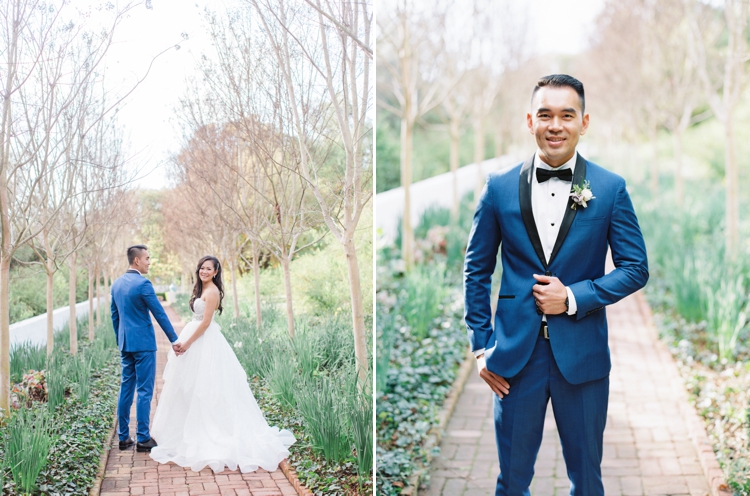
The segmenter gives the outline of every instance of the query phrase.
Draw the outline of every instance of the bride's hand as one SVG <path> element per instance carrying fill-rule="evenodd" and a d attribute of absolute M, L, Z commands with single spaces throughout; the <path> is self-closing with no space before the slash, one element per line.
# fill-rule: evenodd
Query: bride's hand
<path fill-rule="evenodd" d="M 183 342 L 185 343 L 179 343 L 180 349 L 180 353 L 177 355 L 181 355 L 185 353 L 190 347 L 192 343 L 188 342 Z"/>

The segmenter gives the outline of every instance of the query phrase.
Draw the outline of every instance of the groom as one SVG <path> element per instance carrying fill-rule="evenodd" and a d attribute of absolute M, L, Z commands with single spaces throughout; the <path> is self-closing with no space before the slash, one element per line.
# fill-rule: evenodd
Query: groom
<path fill-rule="evenodd" d="M 137 408 L 137 452 L 148 452 L 158 444 L 149 436 L 150 406 L 154 388 L 156 365 L 156 341 L 150 311 L 172 343 L 176 354 L 181 354 L 179 345 L 174 344 L 178 338 L 162 306 L 158 300 L 151 282 L 144 277 L 149 271 L 150 259 L 146 245 L 136 245 L 128 248 L 127 255 L 130 266 L 126 273 L 114 282 L 111 289 L 111 313 L 114 330 L 121 354 L 122 376 L 118 407 L 118 420 L 119 450 L 129 449 L 134 443 L 129 434 L 129 423 L 134 391 L 138 391 Z"/>
<path fill-rule="evenodd" d="M 610 361 L 605 307 L 644 287 L 648 278 L 646 247 L 623 179 L 578 155 L 575 147 L 589 125 L 582 82 L 566 74 L 541 77 L 533 91 L 527 125 L 537 144 L 536 154 L 514 168 L 490 174 L 475 212 L 465 259 L 465 321 L 479 373 L 494 392 L 494 416 L 500 468 L 495 495 L 528 495 L 535 461 L 541 441 L 547 402 L 551 400 L 573 495 L 604 495 L 600 469 L 608 400 Z M 502 245 L 502 277 L 493 329 L 491 314 L 491 277 L 495 268 L 498 249 Z M 605 258 L 609 247 L 616 268 L 605 276 Z"/>

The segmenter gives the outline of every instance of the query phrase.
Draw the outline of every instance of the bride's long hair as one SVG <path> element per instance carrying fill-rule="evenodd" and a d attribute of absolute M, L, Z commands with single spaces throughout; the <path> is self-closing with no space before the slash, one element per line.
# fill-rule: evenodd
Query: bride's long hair
<path fill-rule="evenodd" d="M 214 267 L 217 271 L 212 280 L 218 289 L 220 294 L 220 298 L 217 310 L 221 314 L 223 310 L 222 303 L 224 295 L 222 279 L 222 271 L 220 263 L 216 257 L 209 255 L 203 257 L 199 260 L 195 274 L 196 281 L 193 290 L 191 298 L 189 303 L 190 309 L 194 311 L 193 305 L 195 300 L 201 297 L 203 288 L 203 284 L 200 275 L 200 270 L 203 264 L 208 260 L 212 261 Z"/>

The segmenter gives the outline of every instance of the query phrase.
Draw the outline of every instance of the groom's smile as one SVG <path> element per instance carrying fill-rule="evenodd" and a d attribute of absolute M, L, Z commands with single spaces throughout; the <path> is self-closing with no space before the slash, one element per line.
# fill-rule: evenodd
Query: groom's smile
<path fill-rule="evenodd" d="M 583 112 L 582 103 L 578 95 L 574 89 L 567 87 L 553 87 L 547 86 L 541 88 L 535 93 L 531 103 L 531 112 L 527 114 L 527 124 L 531 133 L 535 136 L 539 152 L 539 157 L 547 164 L 553 167 L 558 167 L 570 160 L 573 156 L 580 136 L 585 134 L 589 121 L 589 116 Z"/>

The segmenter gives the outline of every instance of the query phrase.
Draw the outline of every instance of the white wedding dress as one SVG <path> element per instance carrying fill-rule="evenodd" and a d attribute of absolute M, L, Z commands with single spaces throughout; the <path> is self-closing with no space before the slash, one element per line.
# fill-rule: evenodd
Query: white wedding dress
<path fill-rule="evenodd" d="M 249 387 L 246 374 L 216 322 L 212 320 L 206 332 L 194 342 L 184 355 L 178 356 L 170 349 L 163 377 L 164 383 L 154 417 L 151 434 L 158 444 L 149 455 L 159 463 L 173 462 L 196 472 L 208 466 L 215 472 L 221 472 L 226 467 L 234 471 L 238 466 L 241 472 L 252 472 L 260 467 L 268 471 L 274 471 L 281 461 L 289 455 L 288 447 L 296 441 L 291 432 L 268 425 Z M 178 341 L 183 342 L 194 332 L 202 320 L 206 302 L 197 298 L 194 303 L 194 319 L 183 328 Z"/>

